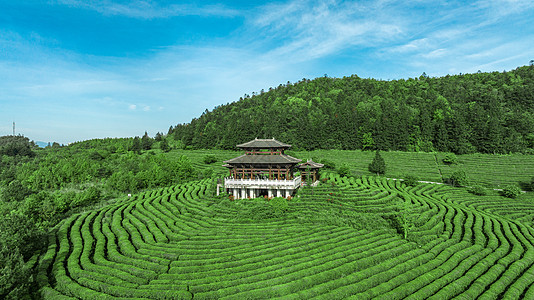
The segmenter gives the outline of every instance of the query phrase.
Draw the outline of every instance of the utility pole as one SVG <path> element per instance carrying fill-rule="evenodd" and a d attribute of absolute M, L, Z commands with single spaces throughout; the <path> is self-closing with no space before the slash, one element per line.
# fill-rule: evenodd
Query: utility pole
<path fill-rule="evenodd" d="M 13 122 L 13 136 L 15 136 L 15 122 Z"/>

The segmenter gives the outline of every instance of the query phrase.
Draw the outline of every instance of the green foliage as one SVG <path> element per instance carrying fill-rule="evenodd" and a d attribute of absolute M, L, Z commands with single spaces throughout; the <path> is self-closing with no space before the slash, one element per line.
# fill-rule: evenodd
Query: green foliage
<path fill-rule="evenodd" d="M 413 187 L 418 185 L 419 184 L 419 180 L 416 176 L 412 175 L 406 175 L 405 177 L 404 175 L 404 180 L 403 182 L 405 185 Z"/>
<path fill-rule="evenodd" d="M 323 168 L 331 170 L 335 170 L 336 166 L 336 165 L 333 161 L 326 159 L 322 159 L 321 162 L 324 165 Z"/>
<path fill-rule="evenodd" d="M 483 196 L 487 195 L 487 190 L 483 187 L 479 185 L 475 185 L 473 186 L 468 188 L 468 191 L 473 194 L 476 195 Z"/>
<path fill-rule="evenodd" d="M 140 154 L 142 148 L 141 143 L 141 142 L 138 136 L 136 136 L 133 140 L 133 141 L 129 149 L 129 151 L 132 151 L 138 154 Z"/>
<path fill-rule="evenodd" d="M 435 151 L 465 154 L 477 152 L 486 153 L 508 153 L 512 152 L 533 153 L 534 141 L 532 130 L 534 123 L 534 68 L 521 67 L 511 71 L 434 77 L 421 77 L 387 81 L 361 78 L 355 75 L 342 78 L 321 77 L 312 80 L 306 79 L 293 83 L 284 84 L 265 92 L 245 97 L 233 103 L 219 106 L 211 111 L 207 111 L 187 124 L 181 124 L 169 129 L 169 134 L 191 149 L 234 149 L 235 145 L 257 137 L 270 138 L 274 136 L 285 142 L 291 143 L 295 148 L 308 150 L 323 149 L 380 149 L 390 151 Z"/>
<path fill-rule="evenodd" d="M 453 153 L 448 153 L 443 159 L 443 163 L 450 165 L 457 164 L 458 162 L 458 157 Z"/>
<path fill-rule="evenodd" d="M 370 132 L 366 132 L 368 133 L 364 133 L 362 137 L 362 150 L 368 150 L 373 149 L 374 145 L 375 145 L 374 140 L 372 137 L 372 133 Z"/>
<path fill-rule="evenodd" d="M 207 168 L 202 171 L 202 177 L 205 178 L 211 178 L 213 175 L 213 169 L 211 168 Z"/>
<path fill-rule="evenodd" d="M 86 190 L 82 192 L 77 194 L 70 205 L 71 208 L 81 206 L 85 206 L 97 203 L 101 200 L 102 194 L 101 190 L 97 187 L 91 186 Z"/>
<path fill-rule="evenodd" d="M 170 151 L 171 149 L 167 141 L 167 139 L 161 139 L 160 146 L 160 150 L 166 153 Z"/>
<path fill-rule="evenodd" d="M 32 222 L 38 227 L 43 229 L 54 225 L 58 222 L 60 218 L 59 213 L 54 196 L 51 192 L 45 191 L 40 191 L 39 193 L 30 195 L 31 196 L 26 197 L 23 208 L 24 213 L 31 218 Z"/>
<path fill-rule="evenodd" d="M 269 203 L 272 208 L 274 212 L 274 215 L 278 217 L 283 215 L 288 211 L 289 207 L 289 205 L 287 199 L 282 197 L 273 197 L 269 202 Z"/>
<path fill-rule="evenodd" d="M 276 216 L 273 207 L 264 201 L 254 199 L 252 203 L 248 204 L 245 208 L 238 212 L 238 216 L 240 219 L 244 219 L 248 218 L 254 220 L 265 220 L 277 217 Z"/>
<path fill-rule="evenodd" d="M 506 185 L 502 190 L 502 195 L 508 198 L 512 198 L 513 199 L 518 197 L 521 193 L 521 189 L 516 185 Z"/>
<path fill-rule="evenodd" d="M 161 142 L 164 138 L 162 134 L 163 133 L 157 132 L 154 138 L 154 141 L 157 142 Z"/>
<path fill-rule="evenodd" d="M 0 298 L 5 299 L 30 299 L 30 293 L 35 292 L 33 272 L 30 265 L 25 264 L 35 252 L 37 250 L 42 249 L 44 240 L 44 233 L 36 228 L 33 222 L 24 215 L 16 212 L 12 212 L 0 211 Z"/>
<path fill-rule="evenodd" d="M 407 239 L 411 237 L 410 233 L 416 228 L 417 215 L 414 211 L 413 205 L 410 200 L 405 198 L 401 196 L 401 201 L 398 202 L 398 212 L 396 216 L 397 221 L 402 231 L 404 239 Z"/>
<path fill-rule="evenodd" d="M 319 211 L 304 220 L 306 222 L 324 225 L 346 227 L 351 227 L 357 230 L 377 230 L 389 228 L 389 224 L 381 215 L 373 213 L 362 213 L 349 210 L 332 207 L 325 207 Z"/>
<path fill-rule="evenodd" d="M 288 200 L 282 197 L 275 197 L 271 199 L 262 198 L 250 199 L 243 199 L 237 200 L 237 204 L 240 208 L 236 215 L 237 218 L 241 220 L 249 219 L 252 220 L 266 220 L 274 218 L 278 218 L 282 217 L 287 213 L 289 209 L 289 205 Z M 229 201 L 225 200 L 218 205 L 224 205 L 232 207 Z"/>
<path fill-rule="evenodd" d="M 31 142 L 30 142 L 28 138 L 21 136 L 0 136 L 0 155 L 15 156 L 25 156 L 32 157 L 36 154 L 31 149 L 36 146 Z"/>
<path fill-rule="evenodd" d="M 30 189 L 29 189 L 18 180 L 14 180 L 8 184 L 1 192 L 1 196 L 0 199 L 7 202 L 10 201 L 16 201 L 18 202 L 24 200 L 25 197 L 33 193 Z"/>
<path fill-rule="evenodd" d="M 144 150 L 150 150 L 152 147 L 152 143 L 153 145 L 154 140 L 149 137 L 147 132 L 145 132 L 145 133 L 141 139 L 140 144 L 141 149 Z"/>
<path fill-rule="evenodd" d="M 452 173 L 452 174 L 448 179 L 448 183 L 454 186 L 464 186 L 468 185 L 469 182 L 468 179 L 466 172 L 463 170 L 458 170 Z"/>
<path fill-rule="evenodd" d="M 378 175 L 382 175 L 386 173 L 386 166 L 385 161 L 380 154 L 380 150 L 377 150 L 373 159 L 371 163 L 369 164 L 368 169 L 371 173 L 374 173 Z"/>
<path fill-rule="evenodd" d="M 344 165 L 338 168 L 337 172 L 341 177 L 347 177 L 351 175 L 351 173 L 350 168 L 346 165 Z"/>
<path fill-rule="evenodd" d="M 88 156 L 89 159 L 99 161 L 104 159 L 104 157 L 99 151 L 95 150 L 94 150 L 90 152 Z"/>
<path fill-rule="evenodd" d="M 214 155 L 206 155 L 205 157 L 204 155 L 203 162 L 206 164 L 211 164 L 217 162 L 217 157 Z"/>

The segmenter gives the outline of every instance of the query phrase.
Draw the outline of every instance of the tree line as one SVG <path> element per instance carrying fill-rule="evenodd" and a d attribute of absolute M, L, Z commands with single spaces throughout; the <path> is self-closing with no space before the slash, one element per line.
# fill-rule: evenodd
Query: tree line
<path fill-rule="evenodd" d="M 508 153 L 513 152 L 534 153 L 534 66 L 524 66 L 511 71 L 457 75 L 436 78 L 422 75 L 418 78 L 391 80 L 364 79 L 355 75 L 341 78 L 320 77 L 313 80 L 306 79 L 242 97 L 239 101 L 219 106 L 210 111 L 206 110 L 202 115 L 188 123 L 171 126 L 169 133 L 185 147 L 196 149 L 234 149 L 235 145 L 254 138 L 275 138 L 293 145 L 293 149 L 313 150 L 318 149 L 345 149 L 419 151 L 442 151 L 460 154 L 477 153 Z"/>

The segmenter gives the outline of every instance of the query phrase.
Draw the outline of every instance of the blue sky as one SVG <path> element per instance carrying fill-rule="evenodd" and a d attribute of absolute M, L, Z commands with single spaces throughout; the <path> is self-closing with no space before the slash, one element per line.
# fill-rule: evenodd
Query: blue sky
<path fill-rule="evenodd" d="M 268 2 L 264 1 L 135 1 L 79 0 L 20 1 L 0 0 L 0 136 L 11 134 L 13 120 L 17 126 L 17 132 L 37 141 L 55 141 L 64 143 L 95 138 L 137 136 L 147 131 L 152 137 L 157 131 L 166 133 L 169 126 L 191 121 L 206 109 L 238 100 L 242 96 L 284 83 L 323 76 L 340 77 L 356 74 L 362 78 L 394 79 L 416 77 L 425 72 L 430 76 L 488 71 L 511 70 L 529 63 L 534 57 L 534 2 L 527 0 L 439 1 L 308 1 L 304 0 Z"/>

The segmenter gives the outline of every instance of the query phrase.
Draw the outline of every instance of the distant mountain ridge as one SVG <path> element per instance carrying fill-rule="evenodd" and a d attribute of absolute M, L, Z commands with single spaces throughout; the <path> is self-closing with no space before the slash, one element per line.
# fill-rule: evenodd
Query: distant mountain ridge
<path fill-rule="evenodd" d="M 45 148 L 44 147 L 48 146 L 49 142 L 35 141 L 34 142 L 35 144 L 41 148 Z"/>
<path fill-rule="evenodd" d="M 349 77 L 305 79 L 295 83 L 288 83 L 256 94 L 246 95 L 237 102 L 219 106 L 188 123 L 171 127 L 169 133 L 186 146 L 194 149 L 205 148 L 234 149 L 237 144 L 256 138 L 273 138 L 293 145 L 293 149 L 371 149 L 410 151 L 442 151 L 459 153 L 507 153 L 511 152 L 534 153 L 534 66 L 524 66 L 508 72 L 481 73 L 447 76 L 436 78 L 424 75 L 414 78 L 387 81 L 372 79 L 362 79 L 355 75 Z"/>

